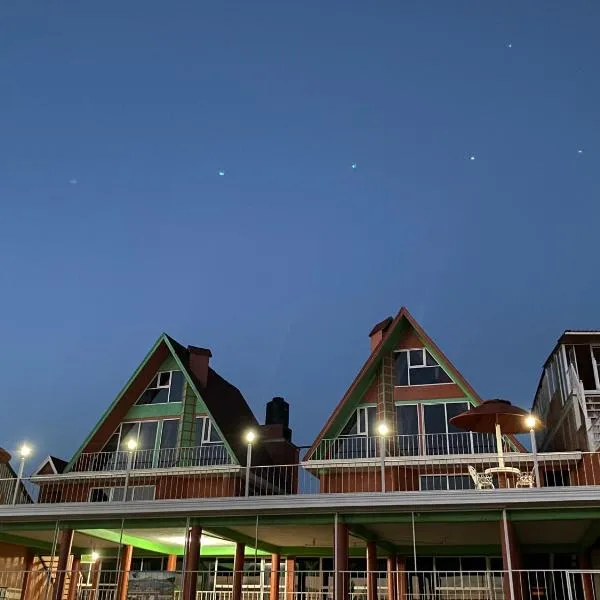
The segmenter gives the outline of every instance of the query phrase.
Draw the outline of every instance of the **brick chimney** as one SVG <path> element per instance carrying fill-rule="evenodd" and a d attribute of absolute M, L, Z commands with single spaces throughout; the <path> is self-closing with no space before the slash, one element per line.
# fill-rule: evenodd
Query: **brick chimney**
<path fill-rule="evenodd" d="M 375 349 L 381 342 L 383 338 L 389 327 L 393 321 L 393 319 L 391 316 L 378 323 L 374 326 L 369 334 L 370 340 L 370 345 L 371 351 L 372 353 Z"/>
<path fill-rule="evenodd" d="M 299 455 L 299 450 L 292 442 L 292 433 L 289 427 L 289 404 L 281 397 L 276 397 L 267 403 L 266 408 L 266 413 L 265 424 L 260 427 L 260 437 L 263 447 L 269 455 L 274 464 L 294 464 L 298 461 Z"/>
<path fill-rule="evenodd" d="M 188 346 L 189 360 L 189 368 L 204 388 L 207 384 L 209 360 L 212 355 L 210 349 Z"/>

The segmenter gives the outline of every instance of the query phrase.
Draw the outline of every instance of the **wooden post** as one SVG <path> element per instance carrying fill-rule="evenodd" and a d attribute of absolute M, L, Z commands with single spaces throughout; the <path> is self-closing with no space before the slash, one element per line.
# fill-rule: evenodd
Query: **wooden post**
<path fill-rule="evenodd" d="M 124 545 L 121 550 L 120 571 L 118 578 L 118 583 L 117 600 L 127 600 L 128 581 L 131 568 L 131 564 L 133 553 L 133 545 Z"/>
<path fill-rule="evenodd" d="M 101 560 L 97 560 L 93 563 L 92 570 L 92 590 L 90 596 L 90 600 L 98 600 L 98 592 L 101 570 Z"/>
<path fill-rule="evenodd" d="M 176 571 L 177 557 L 178 556 L 173 554 L 168 556 L 167 564 L 166 568 L 167 572 L 172 572 Z"/>
<path fill-rule="evenodd" d="M 185 555 L 185 569 L 183 581 L 183 600 L 196 600 L 199 560 L 201 545 L 201 538 L 202 530 L 200 526 L 196 525 L 189 528 L 186 542 Z"/>
<path fill-rule="evenodd" d="M 406 598 L 407 587 L 406 576 L 406 559 L 402 557 L 397 557 L 396 570 L 396 586 L 397 596 L 398 600 L 405 600 Z"/>
<path fill-rule="evenodd" d="M 62 529 L 59 534 L 59 552 L 53 598 L 56 600 L 63 600 L 64 589 L 68 562 L 70 556 L 73 537 L 73 529 L 66 528 L 68 529 Z"/>
<path fill-rule="evenodd" d="M 288 556 L 286 559 L 286 566 L 285 589 L 285 600 L 293 600 L 295 591 L 295 557 Z"/>
<path fill-rule="evenodd" d="M 271 567 L 270 590 L 270 596 L 269 600 L 279 600 L 280 572 L 280 555 L 277 553 L 273 553 L 271 556 Z"/>
<path fill-rule="evenodd" d="M 335 542 L 334 555 L 335 595 L 335 600 L 347 600 L 349 591 L 348 556 L 349 541 L 348 528 L 347 524 L 338 521 L 334 527 L 334 536 Z"/>
<path fill-rule="evenodd" d="M 68 593 L 67 600 L 76 600 L 77 598 L 78 582 L 80 570 L 81 560 L 81 555 L 74 555 L 72 560 Z"/>
<path fill-rule="evenodd" d="M 367 580 L 367 600 L 377 600 L 377 554 L 376 543 L 373 541 L 368 541 L 366 547 Z"/>
<path fill-rule="evenodd" d="M 392 555 L 387 558 L 387 590 L 388 600 L 397 600 L 397 577 L 396 573 L 397 565 L 397 557 L 394 555 Z"/>
<path fill-rule="evenodd" d="M 234 563 L 233 583 L 232 596 L 232 600 L 242 600 L 242 587 L 244 571 L 245 551 L 245 544 L 237 541 L 236 545 Z"/>
<path fill-rule="evenodd" d="M 23 567 L 23 575 L 21 589 L 20 600 L 27 600 L 28 590 L 31 578 L 33 568 L 34 564 L 35 555 L 34 551 L 30 548 L 26 548 L 25 553 Z"/>

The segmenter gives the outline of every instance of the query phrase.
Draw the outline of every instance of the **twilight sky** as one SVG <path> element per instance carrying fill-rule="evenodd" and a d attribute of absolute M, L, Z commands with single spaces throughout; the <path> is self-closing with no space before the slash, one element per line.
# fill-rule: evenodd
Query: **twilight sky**
<path fill-rule="evenodd" d="M 185 344 L 211 347 L 213 367 L 240 388 L 262 421 L 265 401 L 278 394 L 289 399 L 295 441 L 309 445 L 368 354 L 368 332 L 373 324 L 405 304 L 483 397 L 505 397 L 526 407 L 531 404 L 542 364 L 564 328 L 599 328 L 600 70 L 600 3 L 595 0 L 457 0 L 305 1 L 275 0 L 125 0 L 36 2 L 4 0 L 0 5 L 0 227 L 2 411 L 0 445 L 12 452 L 23 439 L 36 447 L 32 468 L 49 452 L 68 459 L 163 330 Z"/>

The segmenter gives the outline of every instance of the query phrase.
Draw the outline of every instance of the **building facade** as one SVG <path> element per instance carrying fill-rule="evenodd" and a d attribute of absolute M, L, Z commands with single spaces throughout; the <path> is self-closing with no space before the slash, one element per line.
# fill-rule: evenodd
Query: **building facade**
<path fill-rule="evenodd" d="M 163 333 L 71 459 L 46 458 L 30 477 L 19 476 L 13 469 L 0 483 L 0 595 L 9 600 L 243 600 L 345 600 L 438 600 L 527 600 L 593 600 L 596 591 L 600 524 L 600 463 L 594 448 L 566 444 L 554 449 L 538 433 L 539 451 L 526 449 L 516 437 L 460 431 L 449 419 L 480 405 L 483 400 L 405 308 L 372 328 L 366 361 L 302 458 L 292 440 L 287 402 L 277 397 L 267 404 L 265 424 L 258 423 L 239 390 L 211 369 L 209 350 L 180 344 Z M 534 407 L 545 415 L 537 395 Z"/>

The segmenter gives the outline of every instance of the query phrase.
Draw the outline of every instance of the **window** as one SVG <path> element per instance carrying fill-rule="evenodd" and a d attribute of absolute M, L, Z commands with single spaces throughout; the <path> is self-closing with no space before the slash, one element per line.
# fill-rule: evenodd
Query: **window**
<path fill-rule="evenodd" d="M 177 402 L 182 402 L 183 383 L 184 379 L 181 371 L 167 371 L 165 372 L 160 372 L 156 375 L 137 401 L 137 405 L 159 404 Z"/>
<path fill-rule="evenodd" d="M 91 488 L 89 494 L 89 502 L 100 502 L 123 501 L 124 491 L 124 487 L 114 487 L 110 488 Z M 127 489 L 127 501 L 136 500 L 154 500 L 155 492 L 155 486 L 132 486 Z"/>
<path fill-rule="evenodd" d="M 332 445 L 332 453 L 331 458 L 344 459 L 366 458 L 377 455 L 376 430 L 376 406 L 361 406 L 353 414 L 339 436 Z"/>
<path fill-rule="evenodd" d="M 443 490 L 461 490 L 474 489 L 473 479 L 468 475 L 451 475 L 442 474 L 438 475 L 420 475 L 420 490 L 424 491 Z"/>
<path fill-rule="evenodd" d="M 426 385 L 446 383 L 452 383 L 452 379 L 447 374 L 426 349 L 403 350 L 395 353 L 395 386 L 409 386 Z"/>
<path fill-rule="evenodd" d="M 449 422 L 451 418 L 469 409 L 469 403 L 465 402 L 440 403 L 423 405 L 423 424 L 425 445 L 425 453 L 431 455 L 456 454 L 487 453 L 495 451 L 495 443 L 493 434 L 470 433 L 457 428 Z"/>
<path fill-rule="evenodd" d="M 419 454 L 419 438 L 418 409 L 417 404 L 408 404 L 402 403 L 396 405 L 396 417 L 398 452 L 400 456 L 413 456 Z"/>
<path fill-rule="evenodd" d="M 162 421 L 162 428 L 160 440 L 160 447 L 158 461 L 158 467 L 162 468 L 175 466 L 177 458 L 177 446 L 179 427 L 179 419 L 170 419 Z"/>
<path fill-rule="evenodd" d="M 199 446 L 212 443 L 222 443 L 218 433 L 211 421 L 210 417 L 197 417 L 195 421 L 195 446 Z"/>
<path fill-rule="evenodd" d="M 166 419 L 160 421 L 156 420 L 125 422 L 120 424 L 103 449 L 102 453 L 96 456 L 94 465 L 84 470 L 122 470 L 128 467 L 129 453 L 127 444 L 130 439 L 134 440 L 137 445 L 133 457 L 132 467 L 136 469 L 152 468 L 159 466 L 167 467 L 172 465 L 167 462 L 167 455 L 174 456 L 174 450 L 163 452 L 165 448 L 176 448 L 179 423 L 179 419 Z M 157 439 L 160 445 L 160 449 L 157 453 Z M 161 464 L 164 460 L 166 464 Z"/>
<path fill-rule="evenodd" d="M 188 448 L 182 448 L 180 452 L 186 466 L 199 465 L 218 465 L 230 463 L 230 457 L 226 448 L 216 428 L 208 416 L 204 416 L 195 418 L 195 425 L 193 446 Z"/>

